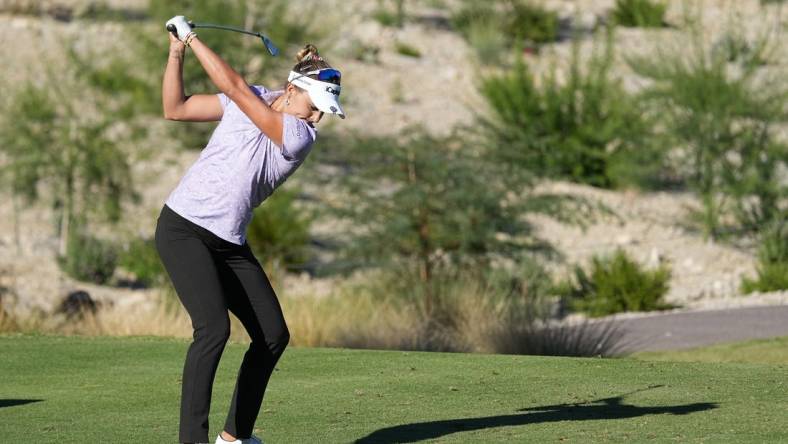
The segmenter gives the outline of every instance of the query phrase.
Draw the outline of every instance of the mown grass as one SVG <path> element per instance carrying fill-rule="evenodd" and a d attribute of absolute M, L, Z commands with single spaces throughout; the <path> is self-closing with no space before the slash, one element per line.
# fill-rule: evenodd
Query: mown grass
<path fill-rule="evenodd" d="M 287 349 L 271 381 L 255 431 L 271 443 L 402 442 L 598 442 L 782 442 L 788 439 L 786 380 L 788 369 L 785 365 L 648 362 L 629 359 L 561 358 L 497 355 L 299 348 Z M 92 337 L 0 334 L 0 436 L 25 436 L 37 442 L 124 442 L 147 443 L 176 442 L 181 371 L 188 340 L 147 337 Z M 217 373 L 210 420 L 212 437 L 222 424 L 245 344 L 229 343 Z"/>
<path fill-rule="evenodd" d="M 779 364 L 788 367 L 788 336 L 779 338 L 764 339 L 715 345 L 713 346 L 674 351 L 644 352 L 633 355 L 634 358 L 651 361 L 709 362 L 716 363 L 731 362 L 750 363 Z"/>

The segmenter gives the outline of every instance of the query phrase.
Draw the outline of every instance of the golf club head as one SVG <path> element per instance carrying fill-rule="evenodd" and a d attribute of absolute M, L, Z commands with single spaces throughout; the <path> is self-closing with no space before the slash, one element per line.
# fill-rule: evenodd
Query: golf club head
<path fill-rule="evenodd" d="M 272 41 L 265 36 L 261 35 L 261 39 L 263 43 L 268 51 L 272 56 L 277 56 L 279 53 L 279 49 L 274 45 Z"/>

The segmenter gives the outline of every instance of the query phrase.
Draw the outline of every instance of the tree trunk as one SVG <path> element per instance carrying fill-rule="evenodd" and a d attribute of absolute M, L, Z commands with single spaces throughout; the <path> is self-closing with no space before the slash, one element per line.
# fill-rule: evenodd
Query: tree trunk
<path fill-rule="evenodd" d="M 419 232 L 420 242 L 422 246 L 419 263 L 420 273 L 420 277 L 425 293 L 425 310 L 429 318 L 432 313 L 433 297 L 431 283 L 431 265 L 429 259 L 429 227 L 426 220 L 423 220 L 419 228 Z"/>
<path fill-rule="evenodd" d="M 19 207 L 17 195 L 12 193 L 13 217 L 14 233 L 16 252 L 18 256 L 21 255 L 20 231 L 19 228 Z"/>
<path fill-rule="evenodd" d="M 65 203 L 62 215 L 61 224 L 59 251 L 60 256 L 64 256 L 66 254 L 68 247 L 69 236 L 71 228 L 70 226 L 72 218 L 73 206 L 73 178 L 70 174 L 66 181 L 66 188 Z"/>
<path fill-rule="evenodd" d="M 421 206 L 414 211 L 420 248 L 418 253 L 419 273 L 421 284 L 424 290 L 424 306 L 427 318 L 431 318 L 433 306 L 433 294 L 431 284 L 431 270 L 430 257 L 431 249 L 428 210 L 423 206 Z M 416 186 L 418 179 L 416 168 L 416 161 L 414 152 L 411 149 L 408 153 L 408 180 L 411 186 Z"/>

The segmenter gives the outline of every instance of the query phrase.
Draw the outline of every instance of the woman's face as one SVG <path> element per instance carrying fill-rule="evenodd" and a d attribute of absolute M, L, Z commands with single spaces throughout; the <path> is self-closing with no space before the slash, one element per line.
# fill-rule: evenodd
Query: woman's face
<path fill-rule="evenodd" d="M 316 108 L 312 102 L 307 91 L 298 88 L 291 84 L 287 86 L 286 97 L 290 104 L 286 106 L 287 112 L 307 121 L 313 124 L 318 123 L 321 119 L 324 113 Z"/>

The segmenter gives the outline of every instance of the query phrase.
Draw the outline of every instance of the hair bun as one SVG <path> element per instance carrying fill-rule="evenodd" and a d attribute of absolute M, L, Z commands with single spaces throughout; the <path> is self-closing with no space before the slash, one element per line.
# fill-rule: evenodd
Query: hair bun
<path fill-rule="evenodd" d="M 302 62 L 314 59 L 317 60 L 323 60 L 319 54 L 318 50 L 314 45 L 310 44 L 306 44 L 297 54 L 295 58 L 297 62 Z"/>

